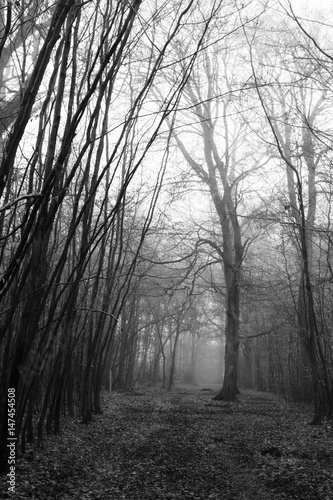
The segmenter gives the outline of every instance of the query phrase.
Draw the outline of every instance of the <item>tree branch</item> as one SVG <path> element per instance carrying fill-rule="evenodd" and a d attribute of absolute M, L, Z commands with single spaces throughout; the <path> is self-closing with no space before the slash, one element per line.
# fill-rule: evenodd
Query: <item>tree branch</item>
<path fill-rule="evenodd" d="M 31 193 L 33 194 L 29 194 L 20 196 L 11 202 L 7 203 L 7 204 L 0 208 L 0 212 L 6 211 L 10 209 L 11 207 L 15 205 L 19 202 L 23 200 L 28 199 L 34 198 L 43 197 L 43 194 L 37 193 Z"/>

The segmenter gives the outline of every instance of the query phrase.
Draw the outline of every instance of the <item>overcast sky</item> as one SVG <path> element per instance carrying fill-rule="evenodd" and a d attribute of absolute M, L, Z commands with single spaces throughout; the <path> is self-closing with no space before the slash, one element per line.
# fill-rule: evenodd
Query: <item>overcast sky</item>
<path fill-rule="evenodd" d="M 290 0 L 294 10 L 299 15 L 310 13 L 321 12 L 329 14 L 332 16 L 332 0 Z M 284 0 L 286 3 L 288 1 Z"/>

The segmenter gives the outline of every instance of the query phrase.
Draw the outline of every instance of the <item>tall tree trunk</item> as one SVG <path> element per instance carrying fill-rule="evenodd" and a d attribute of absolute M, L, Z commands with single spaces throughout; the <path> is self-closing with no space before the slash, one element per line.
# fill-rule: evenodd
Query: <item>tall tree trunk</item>
<path fill-rule="evenodd" d="M 226 341 L 225 348 L 225 364 L 223 384 L 221 391 L 216 395 L 214 399 L 231 401 L 235 400 L 237 395 L 239 392 L 237 385 L 238 362 L 239 340 L 239 316 L 240 312 L 239 307 L 239 301 L 240 297 L 238 278 L 238 271 L 230 270 L 231 277 L 230 284 L 227 289 L 226 308 L 226 316 L 225 337 Z"/>
<path fill-rule="evenodd" d="M 176 360 L 177 346 L 180 333 L 179 329 L 179 325 L 177 325 L 177 329 L 172 347 L 170 359 L 170 368 L 168 381 L 168 385 L 167 388 L 170 392 L 174 384 L 174 380 L 176 365 Z"/>

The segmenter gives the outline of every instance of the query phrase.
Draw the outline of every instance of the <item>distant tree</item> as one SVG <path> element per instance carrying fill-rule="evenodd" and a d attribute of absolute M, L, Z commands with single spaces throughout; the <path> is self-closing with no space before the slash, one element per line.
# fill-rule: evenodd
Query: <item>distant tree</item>
<path fill-rule="evenodd" d="M 234 104 L 233 92 L 235 91 L 234 70 L 229 71 L 229 66 L 235 56 L 236 48 L 226 42 L 217 44 L 203 50 L 197 60 L 189 80 L 184 90 L 177 121 L 172 126 L 173 136 L 176 144 L 191 170 L 207 188 L 217 217 L 216 225 L 212 237 L 202 234 L 197 241 L 198 246 L 207 245 L 212 249 L 223 268 L 223 291 L 225 304 L 220 306 L 226 310 L 225 331 L 226 343 L 224 380 L 222 389 L 216 399 L 234 400 L 238 392 L 237 383 L 237 372 L 239 345 L 240 307 L 240 299 L 242 279 L 242 267 L 247 245 L 248 239 L 243 240 L 242 234 L 243 230 L 238 217 L 239 204 L 242 197 L 242 183 L 255 167 L 259 169 L 259 165 L 245 165 L 247 128 L 244 121 L 230 118 L 239 114 Z M 194 137 L 196 141 L 195 149 L 189 145 Z"/>

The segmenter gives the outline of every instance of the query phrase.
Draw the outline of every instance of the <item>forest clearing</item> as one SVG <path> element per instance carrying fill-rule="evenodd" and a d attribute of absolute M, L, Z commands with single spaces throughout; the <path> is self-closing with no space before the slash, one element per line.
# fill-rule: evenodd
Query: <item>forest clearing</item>
<path fill-rule="evenodd" d="M 311 408 L 286 401 L 271 394 L 247 390 L 238 395 L 238 402 L 213 401 L 213 391 L 190 387 L 183 387 L 171 392 L 140 388 L 133 390 L 103 394 L 103 414 L 95 415 L 93 422 L 86 426 L 80 424 L 78 419 L 66 419 L 61 436 L 46 437 L 43 450 L 30 446 L 25 456 L 19 459 L 16 471 L 16 497 L 7 494 L 3 498 L 50 500 L 54 499 L 107 500 L 331 500 L 333 493 L 333 431 L 331 423 L 318 426 L 308 425 L 311 418 Z"/>

